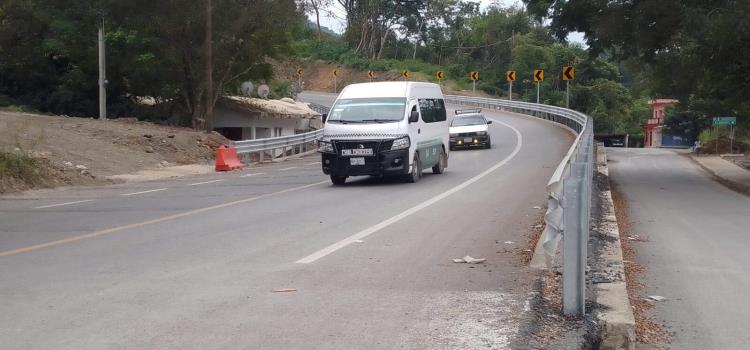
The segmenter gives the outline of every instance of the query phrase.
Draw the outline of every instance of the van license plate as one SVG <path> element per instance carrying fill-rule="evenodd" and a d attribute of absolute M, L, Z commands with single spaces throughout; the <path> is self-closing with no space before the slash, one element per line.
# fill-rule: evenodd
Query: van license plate
<path fill-rule="evenodd" d="M 371 148 L 367 149 L 343 149 L 342 151 L 342 155 L 345 156 L 372 156 L 373 154 L 373 150 L 374 149 Z"/>
<path fill-rule="evenodd" d="M 353 165 L 365 165 L 365 158 L 363 157 L 353 157 L 355 158 L 350 158 L 350 164 Z"/>
<path fill-rule="evenodd" d="M 470 143 L 472 142 L 472 138 L 470 137 L 464 138 L 464 143 Z"/>

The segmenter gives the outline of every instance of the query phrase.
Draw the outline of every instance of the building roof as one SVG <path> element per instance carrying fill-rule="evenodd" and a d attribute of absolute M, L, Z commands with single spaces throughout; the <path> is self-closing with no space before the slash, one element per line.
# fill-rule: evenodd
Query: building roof
<path fill-rule="evenodd" d="M 264 113 L 269 117 L 286 118 L 292 118 L 315 119 L 320 117 L 320 113 L 314 111 L 305 103 L 295 101 L 289 98 L 285 98 L 280 100 L 270 100 L 238 96 L 223 96 L 217 102 L 218 105 L 222 105 L 232 109 L 249 112 Z"/>
<path fill-rule="evenodd" d="M 656 105 L 671 104 L 675 104 L 679 102 L 679 100 L 673 99 L 655 99 L 657 100 L 652 100 L 648 101 L 648 104 L 651 105 Z"/>

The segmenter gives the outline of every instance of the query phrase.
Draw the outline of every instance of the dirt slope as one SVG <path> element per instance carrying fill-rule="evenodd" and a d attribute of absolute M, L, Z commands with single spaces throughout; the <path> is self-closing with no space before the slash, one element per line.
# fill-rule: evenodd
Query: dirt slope
<path fill-rule="evenodd" d="M 7 111 L 0 111 L 0 152 L 28 155 L 35 160 L 35 166 L 42 168 L 39 175 L 47 181 L 24 185 L 4 178 L 0 183 L 0 193 L 42 187 L 108 182 L 105 177 L 122 174 L 129 174 L 144 170 L 184 164 L 205 163 L 213 161 L 216 147 L 230 142 L 216 133 L 208 134 L 184 128 L 160 126 L 131 119 L 118 119 L 103 121 L 90 119 L 40 115 Z"/>

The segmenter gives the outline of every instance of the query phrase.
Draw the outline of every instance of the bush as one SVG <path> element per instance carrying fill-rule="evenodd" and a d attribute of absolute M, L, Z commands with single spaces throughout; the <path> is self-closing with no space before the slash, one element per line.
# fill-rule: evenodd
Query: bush
<path fill-rule="evenodd" d="M 702 145 L 706 145 L 710 143 L 718 138 L 720 134 L 720 131 L 718 131 L 714 128 L 709 128 L 711 129 L 706 129 L 702 131 L 699 135 L 699 140 Z"/>
<path fill-rule="evenodd" d="M 34 159 L 22 153 L 16 153 L 0 152 L 0 178 L 12 178 L 28 184 L 34 184 L 39 181 L 40 177 L 37 171 L 37 165 Z"/>

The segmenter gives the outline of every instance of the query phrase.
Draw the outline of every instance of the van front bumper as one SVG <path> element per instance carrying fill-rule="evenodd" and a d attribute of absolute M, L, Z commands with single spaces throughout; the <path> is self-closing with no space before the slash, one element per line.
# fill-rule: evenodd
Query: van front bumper
<path fill-rule="evenodd" d="M 374 156 L 360 157 L 353 157 L 345 156 L 329 153 L 321 153 L 322 156 L 321 161 L 324 174 L 342 177 L 353 176 L 364 176 L 368 175 L 375 176 L 386 176 L 403 175 L 409 173 L 409 149 L 381 152 Z M 364 158 L 365 165 L 352 165 L 351 158 Z"/>

